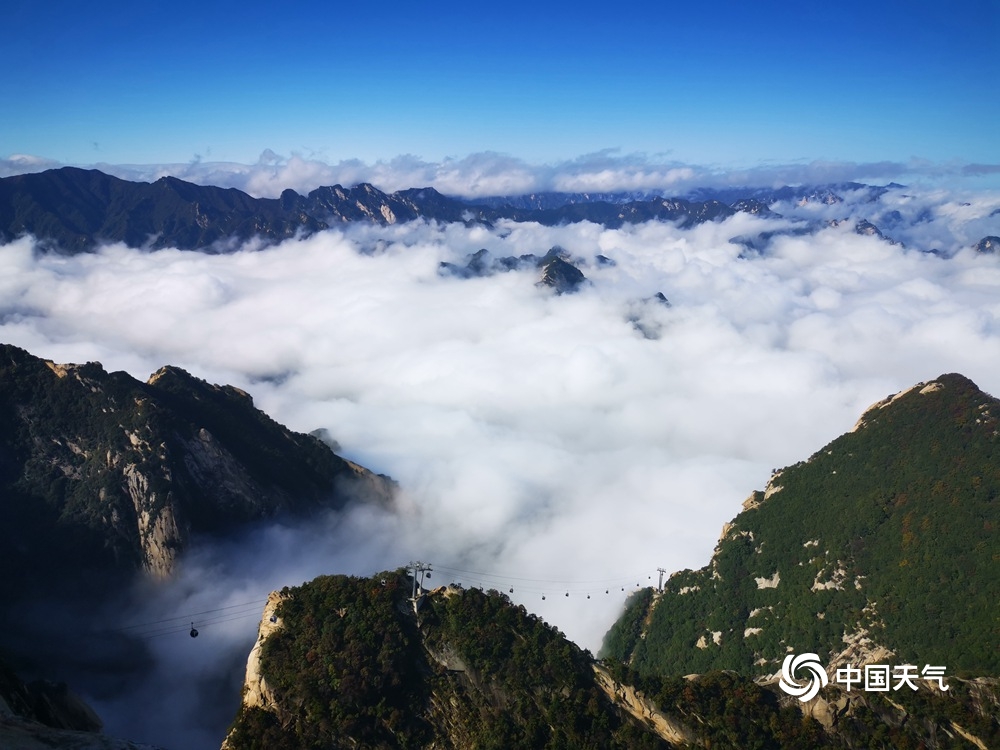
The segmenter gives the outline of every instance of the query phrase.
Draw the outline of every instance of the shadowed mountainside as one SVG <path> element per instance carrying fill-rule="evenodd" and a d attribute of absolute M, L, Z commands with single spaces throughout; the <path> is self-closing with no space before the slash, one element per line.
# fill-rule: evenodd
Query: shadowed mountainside
<path fill-rule="evenodd" d="M 122 372 L 107 373 L 99 363 L 61 366 L 9 345 L 0 347 L 0 569 L 19 573 L 4 576 L 3 589 L 28 588 L 39 580 L 87 569 L 124 572 L 143 570 L 161 576 L 169 575 L 175 559 L 194 533 L 222 533 L 244 523 L 285 513 L 302 514 L 325 508 L 339 508 L 351 499 L 389 503 L 393 490 L 392 482 L 338 456 L 320 439 L 288 430 L 254 407 L 252 397 L 235 387 L 211 385 L 176 367 L 163 367 L 143 383 Z"/>
<path fill-rule="evenodd" d="M 126 181 L 97 171 L 67 167 L 0 179 L 0 244 L 27 234 L 35 237 L 44 248 L 70 254 L 89 251 L 103 243 L 123 242 L 132 247 L 181 249 L 226 252 L 255 237 L 266 244 L 312 233 L 353 220 L 386 225 L 414 220 L 491 223 L 503 219 L 551 226 L 586 221 L 612 228 L 654 220 L 671 221 L 685 227 L 726 218 L 740 211 L 757 214 L 768 212 L 766 200 L 776 200 L 791 194 L 832 201 L 840 200 L 833 191 L 810 188 L 765 191 L 747 189 L 736 198 L 725 192 L 725 202 L 712 193 L 700 198 L 665 198 L 657 196 L 598 195 L 596 200 L 568 194 L 557 200 L 551 193 L 542 201 L 527 198 L 491 199 L 483 206 L 442 195 L 432 188 L 412 188 L 387 194 L 366 183 L 348 189 L 338 185 L 320 187 L 304 196 L 288 189 L 278 199 L 254 198 L 238 190 L 198 185 L 167 176 L 150 183 Z"/>

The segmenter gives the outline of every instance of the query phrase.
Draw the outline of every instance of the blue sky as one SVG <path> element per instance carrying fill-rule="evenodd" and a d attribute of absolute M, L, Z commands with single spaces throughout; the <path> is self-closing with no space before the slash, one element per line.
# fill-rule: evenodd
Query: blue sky
<path fill-rule="evenodd" d="M 1000 164 L 1000 59 L 994 46 L 1000 27 L 1000 4 L 995 0 L 806 3 L 777 0 L 759 2 L 584 4 L 345 3 L 153 2 L 146 0 L 89 4 L 8 0 L 0 14 L 5 39 L 0 47 L 0 157 L 26 153 L 67 164 L 182 163 L 197 159 L 254 164 L 264 150 L 329 162 L 356 159 L 373 162 L 407 154 L 434 161 L 491 151 L 542 164 L 609 149 L 713 167 L 749 167 L 819 160 L 855 162 L 925 160 L 937 163 Z"/>

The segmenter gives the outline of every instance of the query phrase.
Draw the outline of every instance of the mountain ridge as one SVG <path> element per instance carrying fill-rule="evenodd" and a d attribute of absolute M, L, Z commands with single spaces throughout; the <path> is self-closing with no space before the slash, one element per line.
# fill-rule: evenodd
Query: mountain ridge
<path fill-rule="evenodd" d="M 77 570 L 91 566 L 125 572 L 142 570 L 155 576 L 169 576 L 176 558 L 194 533 L 216 533 L 250 521 L 279 514 L 340 507 L 356 497 L 391 503 L 393 483 L 339 457 L 317 437 L 293 433 L 254 407 L 252 396 L 235 387 L 211 385 L 174 366 L 162 367 L 144 383 L 123 372 L 106 372 L 100 364 L 61 365 L 36 357 L 17 347 L 0 343 L 0 485 L 7 499 L 0 506 L 0 562 L 4 568 L 42 575 L 42 570 Z"/>
<path fill-rule="evenodd" d="M 403 569 L 367 577 L 327 576 L 270 594 L 247 663 L 243 700 L 221 750 L 290 750 L 303 747 L 436 748 L 574 748 L 739 747 L 855 750 L 868 747 L 959 748 L 965 740 L 980 748 L 1000 738 L 994 715 L 1000 704 L 1000 680 L 952 680 L 947 692 L 936 691 L 922 680 L 918 691 L 885 697 L 831 685 L 805 704 L 782 691 L 775 682 L 760 685 L 737 673 L 714 671 L 698 675 L 639 675 L 621 663 L 595 661 L 556 630 L 499 593 L 450 585 L 424 590 Z"/>
<path fill-rule="evenodd" d="M 551 226 L 587 221 L 611 228 L 653 220 L 677 222 L 682 228 L 724 219 L 738 212 L 766 215 L 770 202 L 791 198 L 829 202 L 842 201 L 836 190 L 866 190 L 876 196 L 886 189 L 852 183 L 826 188 L 737 189 L 693 191 L 685 197 L 668 197 L 646 193 L 553 194 L 487 199 L 479 203 L 446 196 L 431 187 L 412 188 L 386 193 L 365 182 L 348 189 L 339 185 L 318 187 L 304 196 L 288 188 L 277 198 L 255 198 L 235 188 L 204 186 L 167 176 L 150 183 L 123 180 L 95 170 L 65 167 L 0 179 L 0 244 L 28 235 L 35 237 L 42 249 L 70 254 L 92 251 L 104 243 L 123 242 L 132 247 L 155 249 L 170 247 L 211 252 L 229 252 L 252 238 L 267 244 L 314 233 L 349 222 L 360 221 L 385 225 L 418 220 L 490 224 L 505 219 Z"/>
<path fill-rule="evenodd" d="M 448 586 L 429 591 L 419 589 L 417 600 L 410 600 L 411 580 L 401 570 L 364 578 L 325 575 L 301 586 L 272 593 L 262 616 L 258 639 L 248 659 L 244 702 L 222 747 L 232 749 L 314 747 L 597 747 L 644 748 L 667 747 L 656 735 L 647 734 L 634 717 L 616 712 L 598 683 L 587 656 L 563 636 L 498 593 Z"/>
<path fill-rule="evenodd" d="M 996 542 L 1000 497 L 1000 402 L 959 374 L 946 374 L 878 401 L 862 415 L 855 428 L 801 462 L 774 473 L 765 490 L 750 494 L 737 518 L 726 524 L 708 567 L 674 573 L 660 592 L 649 589 L 634 597 L 607 637 L 603 652 L 642 673 L 685 673 L 724 668 L 761 678 L 772 678 L 787 653 L 816 652 L 831 674 L 847 663 L 862 665 L 888 659 L 901 663 L 946 665 L 951 674 L 1000 675 L 1000 616 L 994 606 L 1000 594 L 1000 545 Z"/>

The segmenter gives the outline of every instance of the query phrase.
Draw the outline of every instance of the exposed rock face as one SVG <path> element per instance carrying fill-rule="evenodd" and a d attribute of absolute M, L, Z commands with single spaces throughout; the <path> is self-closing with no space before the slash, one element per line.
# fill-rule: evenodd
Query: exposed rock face
<path fill-rule="evenodd" d="M 193 532 L 220 533 L 244 522 L 284 513 L 303 513 L 323 508 L 336 508 L 351 500 L 391 502 L 393 483 L 335 455 L 320 439 L 288 431 L 255 408 L 249 395 L 233 387 L 211 385 L 176 368 L 164 367 L 143 384 L 124 373 L 106 373 L 99 364 L 59 365 L 39 359 L 15 347 L 0 345 L 0 489 L 6 499 L 0 506 L 0 562 L 27 575 L 92 567 L 125 571 L 144 570 L 156 576 L 167 576 Z"/>
<path fill-rule="evenodd" d="M 854 632 L 846 633 L 842 636 L 843 648 L 830 654 L 827 665 L 827 673 L 833 676 L 838 668 L 850 666 L 862 667 L 869 664 L 890 663 L 896 655 L 891 650 L 875 642 L 870 635 L 870 629 L 860 623 Z"/>
<path fill-rule="evenodd" d="M 579 269 L 560 257 L 552 257 L 542 267 L 542 277 L 539 284 L 553 288 L 558 294 L 571 293 L 577 290 L 586 279 L 584 275 Z"/>
<path fill-rule="evenodd" d="M 649 700 L 632 686 L 617 682 L 604 667 L 594 664 L 594 670 L 598 684 L 615 704 L 621 707 L 637 719 L 651 726 L 658 736 L 672 745 L 680 745 L 684 746 L 697 744 L 697 737 L 689 727 L 663 713 L 657 705 Z"/>
<path fill-rule="evenodd" d="M 126 489 L 134 507 L 138 531 L 138 539 L 142 557 L 141 562 L 143 568 L 157 577 L 165 577 L 170 574 L 178 551 L 188 530 L 180 528 L 176 521 L 172 496 L 168 493 L 166 501 L 158 512 L 150 510 L 158 505 L 156 493 L 149 490 L 149 480 L 134 463 L 125 465 L 122 472 L 125 482 Z"/>
<path fill-rule="evenodd" d="M 800 710 L 804 717 L 813 718 L 822 725 L 836 746 L 859 747 L 857 725 L 866 717 L 874 717 L 882 725 L 896 729 L 901 734 L 906 727 L 919 739 L 922 746 L 929 748 L 943 748 L 952 746 L 954 736 L 958 735 L 973 746 L 985 750 L 996 737 L 996 733 L 984 734 L 985 740 L 961 724 L 955 714 L 964 713 L 962 720 L 976 722 L 978 731 L 992 723 L 986 718 L 997 711 L 1000 695 L 1000 680 L 992 679 L 952 680 L 955 693 L 937 691 L 932 684 L 918 679 L 919 690 L 929 692 L 933 697 L 924 703 L 936 704 L 936 710 L 929 716 L 920 714 L 920 706 L 914 707 L 902 698 L 910 696 L 889 695 L 883 698 L 876 693 L 854 690 L 849 692 L 838 686 L 831 686 L 805 704 L 780 692 L 774 680 L 764 685 L 779 694 L 782 705 Z"/>
<path fill-rule="evenodd" d="M 250 707 L 254 707 L 266 710 L 277 710 L 277 700 L 261 671 L 261 652 L 265 642 L 269 636 L 281 627 L 281 621 L 276 612 L 279 603 L 286 597 L 277 592 L 272 592 L 268 597 L 259 626 L 257 640 L 251 650 L 247 663 L 243 695 L 243 705 Z"/>
<path fill-rule="evenodd" d="M 551 248 L 542 258 L 530 253 L 516 257 L 493 258 L 486 249 L 482 249 L 466 257 L 465 266 L 442 261 L 439 270 L 441 274 L 463 278 L 483 277 L 519 269 L 539 269 L 541 273 L 538 285 L 552 288 L 559 294 L 576 292 L 587 279 L 579 269 L 566 251 L 558 246 Z M 666 298 L 661 294 L 662 301 L 666 303 Z"/>
<path fill-rule="evenodd" d="M 886 240 L 891 244 L 897 244 L 894 240 L 887 238 L 884 234 L 876 225 L 865 219 L 860 219 L 855 226 L 855 233 L 864 236 L 872 236 L 882 240 Z"/>

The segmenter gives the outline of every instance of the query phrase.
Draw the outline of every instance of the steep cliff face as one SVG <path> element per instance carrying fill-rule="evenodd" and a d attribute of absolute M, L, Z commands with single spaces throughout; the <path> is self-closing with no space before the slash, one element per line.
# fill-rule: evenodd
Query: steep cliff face
<path fill-rule="evenodd" d="M 243 705 L 250 709 L 279 710 L 278 700 L 263 674 L 261 667 L 262 651 L 265 643 L 270 636 L 281 627 L 282 623 L 277 613 L 278 605 L 288 596 L 277 592 L 270 592 L 258 630 L 258 636 L 247 660 L 243 697 Z"/>
<path fill-rule="evenodd" d="M 832 680 L 840 667 L 882 663 L 944 665 L 952 676 L 1000 676 L 1000 561 L 997 536 L 1000 517 L 1000 403 L 960 375 L 951 374 L 883 399 L 866 411 L 854 429 L 804 461 L 774 474 L 765 492 L 754 492 L 724 531 L 709 565 L 700 570 L 675 573 L 661 594 L 636 596 L 606 639 L 604 651 L 642 674 L 684 674 L 729 668 L 762 679 L 777 674 L 787 653 L 817 653 Z"/>
<path fill-rule="evenodd" d="M 193 532 L 222 532 L 241 523 L 282 513 L 303 513 L 325 507 L 338 508 L 351 499 L 390 503 L 393 483 L 339 457 L 317 438 L 290 432 L 255 408 L 249 395 L 233 387 L 210 385 L 173 366 L 160 369 L 145 384 L 121 372 L 107 373 L 99 364 L 61 365 L 41 360 L 15 347 L 0 344 L 0 563 L 30 575 L 50 570 L 90 567 L 127 571 L 144 570 L 156 576 L 167 576 Z"/>
<path fill-rule="evenodd" d="M 631 685 L 618 682 L 605 667 L 595 664 L 594 669 L 598 685 L 615 705 L 619 706 L 648 727 L 660 737 L 672 745 L 696 745 L 698 741 L 697 735 L 688 726 L 665 713 L 657 703 Z"/>

